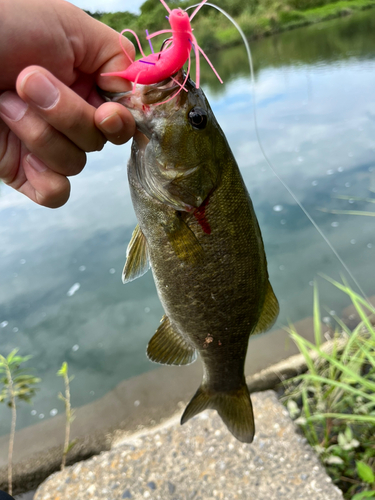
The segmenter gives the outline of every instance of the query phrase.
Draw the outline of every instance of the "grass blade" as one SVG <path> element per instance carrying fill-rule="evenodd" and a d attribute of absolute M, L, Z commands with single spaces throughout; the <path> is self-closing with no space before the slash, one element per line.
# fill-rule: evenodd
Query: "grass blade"
<path fill-rule="evenodd" d="M 375 394 L 369 394 L 348 384 L 335 380 L 328 379 L 328 378 L 317 375 L 304 374 L 297 377 L 302 380 L 307 379 L 314 380 L 330 386 L 338 387 L 357 396 L 367 399 L 375 403 Z"/>
<path fill-rule="evenodd" d="M 322 413 L 320 414 L 312 415 L 306 419 L 310 422 L 318 421 L 331 418 L 332 419 L 344 420 L 348 421 L 353 422 L 372 423 L 370 424 L 375 425 L 375 415 L 361 415 L 345 413 L 344 414 L 334 413 Z"/>
<path fill-rule="evenodd" d="M 333 364 L 344 373 L 358 383 L 365 386 L 368 390 L 375 392 L 375 383 L 369 381 L 365 379 L 349 368 L 344 364 L 337 360 L 327 353 L 323 351 L 310 342 L 303 338 L 295 335 L 292 335 L 293 339 L 297 341 L 298 346 L 303 346 L 303 350 L 308 352 L 308 349 L 318 352 L 319 357 L 326 359 L 328 362 Z M 314 365 L 313 374 L 317 375 L 316 370 Z M 311 359 L 310 355 L 308 354 L 309 358 Z M 304 352 L 301 351 L 303 354 L 305 356 Z"/>
<path fill-rule="evenodd" d="M 320 313 L 319 300 L 318 287 L 316 281 L 314 280 L 313 303 L 313 314 L 314 330 L 315 342 L 317 346 L 321 345 L 322 336 L 321 338 L 321 328 Z"/>

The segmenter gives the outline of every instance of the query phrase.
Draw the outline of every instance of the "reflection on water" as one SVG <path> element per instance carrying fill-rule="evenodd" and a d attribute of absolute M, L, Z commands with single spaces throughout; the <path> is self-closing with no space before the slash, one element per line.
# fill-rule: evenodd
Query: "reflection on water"
<path fill-rule="evenodd" d="M 1 352 L 6 354 L 15 347 L 20 347 L 22 355 L 33 354 L 33 363 L 44 382 L 33 407 L 19 408 L 19 427 L 64 411 L 57 398 L 62 381 L 55 375 L 64 360 L 75 378 L 72 384 L 72 402 L 74 406 L 85 404 L 101 396 L 120 381 L 156 367 L 145 358 L 145 347 L 163 315 L 150 273 L 124 287 L 120 281 L 126 248 L 136 221 L 127 187 L 126 166 L 130 148 L 107 145 L 101 153 L 91 154 L 86 170 L 72 181 L 72 196 L 67 206 L 54 211 L 36 206 L 4 185 L 0 186 L 0 332 Z M 372 210 L 372 204 L 354 199 L 374 196 L 370 190 L 375 187 L 375 102 L 373 98 L 373 84 L 375 73 L 375 22 L 373 10 L 352 17 L 286 33 L 253 43 L 257 86 L 256 95 L 259 130 L 266 151 L 278 172 L 294 191 L 345 260 L 369 296 L 375 293 L 373 264 L 375 252 L 374 219 L 324 213 L 318 208 Z M 319 271 L 338 279 L 342 269 L 330 250 L 267 166 L 257 144 L 253 126 L 252 103 L 244 48 L 239 47 L 218 53 L 214 62 L 227 84 L 220 88 L 209 71 L 201 76 L 204 89 L 233 149 L 252 197 L 263 233 L 272 284 L 280 300 L 281 310 L 278 326 L 311 315 L 312 281 Z M 344 297 L 321 280 L 320 289 L 328 320 L 332 311 L 339 312 L 346 304 Z M 7 408 L 0 408 L 0 433 L 8 432 Z M 351 195 L 353 199 L 339 199 L 338 195 Z"/>

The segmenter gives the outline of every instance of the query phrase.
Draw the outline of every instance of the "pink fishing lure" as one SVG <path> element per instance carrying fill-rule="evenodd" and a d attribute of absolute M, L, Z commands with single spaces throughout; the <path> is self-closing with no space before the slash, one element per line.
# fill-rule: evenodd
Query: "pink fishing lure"
<path fill-rule="evenodd" d="M 171 10 L 164 0 L 160 0 L 163 5 L 169 13 L 168 19 L 171 26 L 171 30 L 161 30 L 145 37 L 149 42 L 153 53 L 147 56 L 143 52 L 140 42 L 135 32 L 129 29 L 123 30 L 120 35 L 120 39 L 121 47 L 131 63 L 129 67 L 123 71 L 107 73 L 102 74 L 102 76 L 119 76 L 132 82 L 147 85 L 154 84 L 166 79 L 177 73 L 184 65 L 188 60 L 188 73 L 190 69 L 190 50 L 194 48 L 196 59 L 196 87 L 199 88 L 200 80 L 200 74 L 199 53 L 201 53 L 207 61 L 221 83 L 223 83 L 220 77 L 204 52 L 199 46 L 193 34 L 190 22 L 199 10 L 207 0 L 203 0 L 197 7 L 189 18 L 188 13 L 179 8 Z M 134 62 L 121 44 L 122 33 L 129 32 L 133 34 L 137 41 L 142 58 Z M 164 33 L 172 33 L 171 39 L 164 44 L 160 52 L 154 54 L 150 40 L 154 37 Z M 184 87 L 184 82 L 180 87 L 179 93 Z"/>

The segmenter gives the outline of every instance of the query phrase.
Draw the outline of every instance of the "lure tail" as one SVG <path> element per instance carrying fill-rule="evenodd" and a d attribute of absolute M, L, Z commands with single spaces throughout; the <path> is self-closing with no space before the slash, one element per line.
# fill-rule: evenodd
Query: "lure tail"
<path fill-rule="evenodd" d="M 235 438 L 242 442 L 249 443 L 253 441 L 255 430 L 254 419 L 252 405 L 248 389 L 244 380 L 242 384 L 236 391 L 226 392 L 221 392 L 211 391 L 203 383 L 199 388 L 182 415 L 181 424 L 183 424 L 196 415 L 207 409 L 215 409 L 229 430 Z"/>

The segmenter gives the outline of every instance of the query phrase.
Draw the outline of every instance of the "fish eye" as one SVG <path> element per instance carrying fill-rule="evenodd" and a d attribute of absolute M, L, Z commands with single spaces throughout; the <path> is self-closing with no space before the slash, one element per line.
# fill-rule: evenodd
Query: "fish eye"
<path fill-rule="evenodd" d="M 195 107 L 190 111 L 188 115 L 189 121 L 191 124 L 193 128 L 198 129 L 200 130 L 205 128 L 207 123 L 207 114 L 203 109 L 199 107 Z"/>

